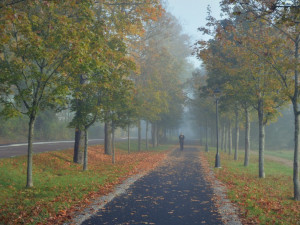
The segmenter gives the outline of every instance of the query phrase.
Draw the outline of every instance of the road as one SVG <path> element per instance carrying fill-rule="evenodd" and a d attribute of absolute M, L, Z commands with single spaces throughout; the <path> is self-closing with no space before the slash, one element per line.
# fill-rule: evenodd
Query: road
<path fill-rule="evenodd" d="M 34 153 L 38 153 L 52 151 L 62 150 L 74 147 L 74 141 L 55 141 L 51 142 L 37 142 L 33 143 L 33 151 Z M 6 158 L 24 155 L 28 154 L 27 153 L 27 143 L 23 143 L 19 144 L 1 145 L 0 146 L 0 158 Z M 89 141 L 89 145 L 95 145 L 102 144 L 104 143 L 104 139 L 92 139 L 90 140 Z M 122 138 L 115 140 L 118 141 L 124 140 L 127 138 Z"/>
<path fill-rule="evenodd" d="M 94 224 L 112 225 L 121 224 L 128 224 L 132 225 L 137 224 L 173 225 L 214 224 L 214 225 L 223 224 L 220 216 L 212 200 L 213 195 L 213 191 L 203 177 L 201 167 L 199 155 L 199 151 L 192 147 L 188 147 L 182 152 L 178 150 L 174 151 L 168 160 L 160 167 L 138 180 L 128 189 L 126 193 L 115 198 L 104 207 L 82 223 L 83 225 Z"/>

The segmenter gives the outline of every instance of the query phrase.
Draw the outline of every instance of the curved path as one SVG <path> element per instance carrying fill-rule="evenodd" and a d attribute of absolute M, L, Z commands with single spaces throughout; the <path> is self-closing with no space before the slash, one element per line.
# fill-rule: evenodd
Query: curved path
<path fill-rule="evenodd" d="M 93 224 L 105 224 L 109 225 L 124 224 L 132 225 L 137 224 L 175 225 L 210 224 L 223 224 L 220 216 L 212 201 L 213 192 L 202 176 L 199 155 L 199 151 L 195 148 L 187 148 L 182 152 L 178 150 L 174 151 L 165 163 L 161 166 L 147 175 L 138 180 L 128 189 L 126 193 L 115 198 L 105 206 L 88 219 L 83 222 L 84 225 Z"/>

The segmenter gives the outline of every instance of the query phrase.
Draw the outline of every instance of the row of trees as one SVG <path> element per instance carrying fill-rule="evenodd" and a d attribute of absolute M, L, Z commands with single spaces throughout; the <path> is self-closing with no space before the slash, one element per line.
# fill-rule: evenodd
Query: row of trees
<path fill-rule="evenodd" d="M 27 187 L 33 187 L 32 170 L 32 142 L 34 134 L 34 126 L 39 113 L 49 108 L 58 112 L 70 107 L 74 116 L 69 126 L 75 128 L 74 162 L 83 163 L 83 169 L 87 171 L 88 130 L 97 121 L 105 122 L 105 145 L 107 154 L 112 154 L 114 163 L 114 132 L 117 127 L 124 128 L 142 120 L 152 123 L 152 141 L 157 145 L 158 133 L 178 125 L 182 110 L 185 97 L 181 88 L 180 76 L 187 65 L 185 57 L 189 54 L 188 38 L 181 34 L 181 30 L 175 18 L 166 12 L 159 0 L 126 0 L 122 1 L 112 0 L 91 1 L 87 0 L 55 1 L 38 0 L 30 1 L 17 1 L 7 0 L 0 3 L 0 28 L 1 32 L 0 43 L 0 93 L 1 115 L 7 118 L 25 114 L 28 118 L 28 146 Z M 84 148 L 83 153 L 80 148 L 82 136 L 84 140 Z M 141 139 L 139 134 L 139 144 Z"/>
<path fill-rule="evenodd" d="M 243 165 L 247 166 L 249 161 L 250 139 L 250 121 L 255 111 L 258 119 L 259 151 L 259 178 L 265 178 L 264 165 L 265 126 L 277 118 L 281 108 L 292 104 L 294 113 L 294 168 L 293 172 L 294 200 L 300 200 L 299 185 L 299 113 L 298 105 L 299 101 L 299 93 L 298 76 L 299 72 L 300 12 L 300 1 L 289 1 L 231 0 L 224 0 L 221 5 L 223 11 L 228 15 L 227 19 L 216 20 L 209 15 L 207 27 L 199 28 L 203 33 L 212 35 L 213 39 L 206 41 L 199 41 L 196 45 L 196 54 L 204 63 L 207 77 L 199 76 L 199 72 L 194 75 L 200 89 L 200 95 L 204 100 L 195 99 L 194 101 L 203 115 L 209 115 L 213 110 L 213 92 L 217 87 L 223 91 L 220 100 L 220 105 L 223 121 L 223 134 L 228 136 L 231 144 L 233 122 L 235 129 L 234 135 L 235 151 L 235 160 L 238 156 L 239 129 L 241 125 L 245 128 L 245 161 Z"/>

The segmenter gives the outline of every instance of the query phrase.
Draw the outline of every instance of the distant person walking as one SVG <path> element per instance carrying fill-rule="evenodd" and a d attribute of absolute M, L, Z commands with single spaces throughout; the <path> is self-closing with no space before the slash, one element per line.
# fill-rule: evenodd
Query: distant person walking
<path fill-rule="evenodd" d="M 181 133 L 179 136 L 180 149 L 182 152 L 184 143 L 184 138 L 185 138 L 183 134 Z"/>

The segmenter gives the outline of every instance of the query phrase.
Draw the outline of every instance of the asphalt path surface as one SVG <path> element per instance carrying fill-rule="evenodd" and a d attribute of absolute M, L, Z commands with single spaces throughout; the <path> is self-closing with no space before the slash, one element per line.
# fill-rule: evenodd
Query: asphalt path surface
<path fill-rule="evenodd" d="M 74 147 L 74 141 L 54 141 L 52 142 L 37 142 L 33 143 L 33 152 L 36 153 L 40 153 L 44 152 L 62 150 L 72 148 Z M 0 158 L 6 158 L 24 155 L 27 155 L 27 143 L 22 143 L 20 144 L 0 145 Z M 92 139 L 90 140 L 89 141 L 89 145 L 94 145 L 103 144 L 105 140 L 101 139 Z M 116 140 L 117 141 L 123 141 L 128 139 L 126 138 L 121 138 Z"/>
<path fill-rule="evenodd" d="M 114 225 L 121 224 L 128 225 L 141 224 L 164 225 L 178 225 L 207 224 L 214 225 L 223 224 L 220 216 L 212 201 L 213 191 L 206 182 L 203 177 L 200 162 L 198 149 L 187 147 L 183 151 L 175 150 L 164 164 L 147 175 L 138 180 L 128 189 L 126 193 L 115 198 L 95 214 L 81 224 L 85 225 L 92 224 Z"/>

